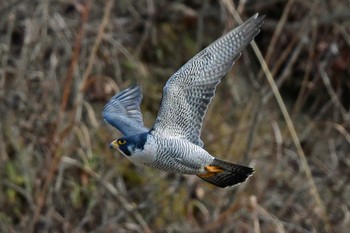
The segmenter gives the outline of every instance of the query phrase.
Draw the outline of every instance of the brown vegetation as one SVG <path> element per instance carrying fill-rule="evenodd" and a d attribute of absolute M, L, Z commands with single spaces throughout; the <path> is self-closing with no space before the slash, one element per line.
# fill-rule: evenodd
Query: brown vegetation
<path fill-rule="evenodd" d="M 71 0 L 49 1 L 2 0 L 0 6 L 0 232 L 282 232 L 346 232 L 350 227 L 350 113 L 350 19 L 349 2 L 345 0 L 318 1 L 306 0 L 228 1 L 193 0 L 177 1 L 135 0 L 77 1 Z M 209 109 L 202 135 L 207 150 L 221 159 L 248 164 L 256 169 L 255 175 L 244 184 L 232 189 L 220 189 L 210 185 L 193 176 L 174 175 L 146 167 L 135 166 L 115 151 L 109 151 L 108 144 L 120 134 L 102 120 L 101 111 L 107 100 L 115 93 L 136 82 L 142 87 L 144 98 L 142 105 L 144 119 L 147 126 L 151 126 L 158 109 L 162 88 L 169 76 L 197 52 L 243 19 L 250 17 L 256 12 L 266 15 L 265 22 L 253 48 L 247 48 L 239 61 L 223 80 Z"/>

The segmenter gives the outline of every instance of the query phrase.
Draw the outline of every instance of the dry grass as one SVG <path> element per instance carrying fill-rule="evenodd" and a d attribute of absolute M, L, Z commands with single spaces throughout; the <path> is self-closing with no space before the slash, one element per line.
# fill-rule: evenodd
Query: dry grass
<path fill-rule="evenodd" d="M 350 17 L 346 0 L 314 1 L 289 0 L 285 1 L 233 1 L 194 1 L 113 1 L 17 1 L 3 0 L 0 7 L 0 232 L 281 232 L 346 232 L 350 227 L 350 158 L 350 117 L 349 113 L 350 97 Z M 219 189 L 204 183 L 195 177 L 168 174 L 151 168 L 135 166 L 119 154 L 108 149 L 108 143 L 119 134 L 101 119 L 101 108 L 114 93 L 134 83 L 139 83 L 145 93 L 142 108 L 146 125 L 151 125 L 157 112 L 162 87 L 170 75 L 200 49 L 237 24 L 241 17 L 245 19 L 256 12 L 266 15 L 265 23 L 253 49 L 246 49 L 240 61 L 221 83 L 206 118 L 203 134 L 206 149 L 221 158 L 248 164 L 256 169 L 255 175 L 245 184 L 233 189 Z"/>

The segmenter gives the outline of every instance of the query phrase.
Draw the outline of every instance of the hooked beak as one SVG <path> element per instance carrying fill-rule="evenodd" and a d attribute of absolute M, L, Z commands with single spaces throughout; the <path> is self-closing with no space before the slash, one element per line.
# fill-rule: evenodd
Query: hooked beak
<path fill-rule="evenodd" d="M 115 140 L 111 142 L 109 146 L 110 149 L 115 148 L 113 149 L 118 149 L 119 147 L 117 141 L 118 140 Z"/>

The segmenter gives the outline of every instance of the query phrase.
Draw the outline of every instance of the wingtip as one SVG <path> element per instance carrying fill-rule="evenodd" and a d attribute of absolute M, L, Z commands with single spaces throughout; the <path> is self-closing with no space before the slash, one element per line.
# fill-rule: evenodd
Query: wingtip
<path fill-rule="evenodd" d="M 136 84 L 131 84 L 133 85 L 130 85 L 127 89 L 133 90 L 134 89 L 140 90 L 141 92 L 141 90 L 140 86 Z"/>
<path fill-rule="evenodd" d="M 265 18 L 265 15 L 260 15 L 260 13 L 256 12 L 258 13 L 255 13 L 252 17 L 252 18 L 257 19 L 257 18 L 261 19 Z"/>
<path fill-rule="evenodd" d="M 260 15 L 259 13 L 255 13 L 250 19 L 256 21 L 254 22 L 259 22 L 256 24 L 262 25 L 264 21 L 265 17 L 265 15 Z M 249 21 L 251 20 L 246 20 Z"/>
<path fill-rule="evenodd" d="M 265 15 L 260 15 L 259 13 L 255 13 L 255 14 L 241 24 L 241 26 L 244 25 L 256 25 L 256 27 L 260 28 L 263 23 L 264 23 Z"/>
<path fill-rule="evenodd" d="M 142 91 L 140 87 L 140 86 L 137 85 L 137 84 L 133 84 L 131 85 L 125 89 L 119 92 L 119 94 L 124 93 L 128 93 L 128 94 L 132 93 L 137 92 L 141 93 Z M 117 94 L 118 96 L 118 93 Z"/>

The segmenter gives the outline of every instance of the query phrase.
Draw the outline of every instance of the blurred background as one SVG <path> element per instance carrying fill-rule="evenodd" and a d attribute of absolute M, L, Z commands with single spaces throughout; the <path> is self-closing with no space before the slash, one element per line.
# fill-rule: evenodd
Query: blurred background
<path fill-rule="evenodd" d="M 269 0 L 263 1 L 247 0 L 180 0 L 176 1 L 144 0 L 115 0 L 97 1 L 81 0 L 38 1 L 1 0 L 0 5 L 0 232 L 269 232 L 348 232 L 350 225 L 350 157 L 350 113 L 350 13 L 348 0 Z M 147 167 L 134 165 L 119 153 L 108 148 L 109 143 L 121 134 L 102 120 L 101 113 L 104 105 L 115 93 L 133 84 L 141 85 L 143 92 L 142 108 L 145 124 L 150 128 L 158 110 L 163 86 L 171 75 L 200 50 L 256 12 L 266 15 L 265 23 L 255 41 L 259 49 L 249 46 L 218 87 L 217 94 L 209 108 L 202 133 L 205 148 L 212 154 L 222 159 L 255 167 L 255 174 L 245 183 L 232 189 L 219 189 L 193 176 L 175 175 Z"/>

